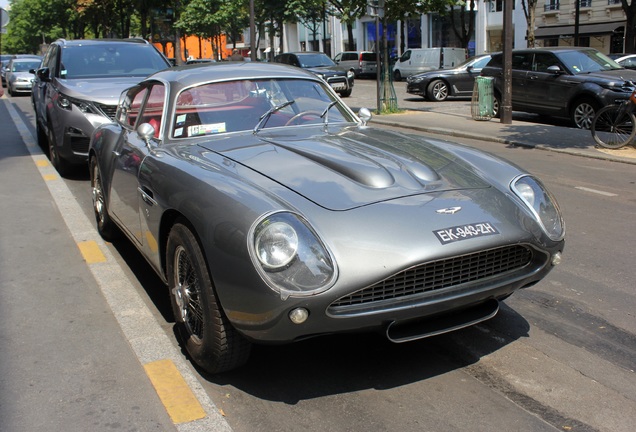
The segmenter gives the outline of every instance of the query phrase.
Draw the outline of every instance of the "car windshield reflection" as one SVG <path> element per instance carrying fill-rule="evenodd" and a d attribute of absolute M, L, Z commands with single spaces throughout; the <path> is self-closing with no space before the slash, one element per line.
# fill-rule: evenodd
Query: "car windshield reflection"
<path fill-rule="evenodd" d="M 172 138 L 183 138 L 214 135 L 233 132 L 248 131 L 258 132 L 260 129 L 308 124 L 340 123 L 357 121 L 348 110 L 322 83 L 312 80 L 286 79 L 264 79 L 260 80 L 243 80 L 209 83 L 186 89 L 177 95 L 172 128 Z M 328 116 L 324 115 L 327 108 L 331 108 Z"/>
<path fill-rule="evenodd" d="M 555 53 L 560 60 L 575 74 L 580 74 L 622 69 L 623 68 L 613 60 L 601 53 L 595 50 L 581 50 L 577 51 L 573 51 L 559 52 Z"/>

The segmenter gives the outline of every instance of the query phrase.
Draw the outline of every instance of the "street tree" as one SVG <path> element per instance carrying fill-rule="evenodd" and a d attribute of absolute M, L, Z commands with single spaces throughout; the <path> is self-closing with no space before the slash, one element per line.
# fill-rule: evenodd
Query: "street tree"
<path fill-rule="evenodd" d="M 535 28 L 536 7 L 538 3 L 538 0 L 522 0 L 521 2 L 525 17 L 527 26 L 527 31 L 526 35 L 527 41 L 527 47 L 531 48 L 535 47 Z"/>
<path fill-rule="evenodd" d="M 352 51 L 356 49 L 355 44 L 355 40 L 353 34 L 353 26 L 357 19 L 362 17 L 366 14 L 367 8 L 367 0 L 328 0 L 332 7 L 332 12 L 335 17 L 339 19 L 341 23 L 345 25 L 347 29 L 347 33 L 348 37 L 346 50 Z"/>
<path fill-rule="evenodd" d="M 636 45 L 636 0 L 631 0 L 629 3 L 628 0 L 621 0 L 622 7 L 626 17 L 625 32 L 624 53 L 631 53 L 635 51 Z"/>

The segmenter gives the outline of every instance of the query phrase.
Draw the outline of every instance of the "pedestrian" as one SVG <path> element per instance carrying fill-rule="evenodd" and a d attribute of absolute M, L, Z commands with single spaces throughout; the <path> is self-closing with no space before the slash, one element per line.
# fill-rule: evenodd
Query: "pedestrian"
<path fill-rule="evenodd" d="M 244 61 L 244 60 L 243 56 L 239 53 L 238 49 L 234 49 L 232 54 L 229 59 L 231 61 Z"/>

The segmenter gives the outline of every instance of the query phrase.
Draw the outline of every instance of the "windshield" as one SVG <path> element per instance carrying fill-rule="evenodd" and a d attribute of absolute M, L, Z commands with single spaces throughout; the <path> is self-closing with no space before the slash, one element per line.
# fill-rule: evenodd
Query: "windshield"
<path fill-rule="evenodd" d="M 20 61 L 18 62 L 14 61 L 12 65 L 12 72 L 27 72 L 32 69 L 36 69 L 38 68 L 40 64 L 40 60 L 36 60 L 32 61 Z"/>
<path fill-rule="evenodd" d="M 168 67 L 161 55 L 154 47 L 145 44 L 131 43 L 105 43 L 97 45 L 93 44 L 74 46 L 67 46 L 63 48 L 61 62 L 60 77 L 64 79 L 112 77 L 146 76 Z"/>
<path fill-rule="evenodd" d="M 186 89 L 180 93 L 176 99 L 172 129 L 172 138 L 182 138 L 211 135 L 242 131 L 255 131 L 276 127 L 349 122 L 356 122 L 355 118 L 345 106 L 322 83 L 304 79 L 262 79 L 258 80 L 241 80 L 225 82 L 207 83 Z"/>
<path fill-rule="evenodd" d="M 334 66 L 335 64 L 326 54 L 320 53 L 315 54 L 304 54 L 298 55 L 298 59 L 302 68 L 322 67 L 327 66 Z"/>
<path fill-rule="evenodd" d="M 592 73 L 595 72 L 623 69 L 619 64 L 605 55 L 595 50 L 577 50 L 573 51 L 556 52 L 555 54 L 568 69 L 574 74 Z"/>

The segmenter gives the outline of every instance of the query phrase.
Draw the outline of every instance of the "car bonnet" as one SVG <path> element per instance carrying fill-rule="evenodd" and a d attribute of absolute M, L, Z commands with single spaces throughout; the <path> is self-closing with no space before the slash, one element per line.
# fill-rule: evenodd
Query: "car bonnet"
<path fill-rule="evenodd" d="M 304 128 L 301 135 L 292 128 L 278 132 L 260 132 L 250 145 L 243 139 L 225 141 L 224 148 L 219 148 L 214 141 L 202 142 L 201 146 L 250 168 L 290 189 L 321 206 L 333 210 L 346 210 L 378 202 L 409 196 L 453 190 L 486 188 L 490 185 L 478 175 L 472 167 L 462 160 L 422 139 L 413 138 L 401 134 L 369 128 L 346 128 L 337 133 L 308 134 L 308 129 L 317 132 L 321 127 Z"/>
<path fill-rule="evenodd" d="M 128 88 L 139 83 L 144 77 L 129 77 L 107 78 L 97 78 L 83 79 L 79 78 L 75 79 L 63 79 L 59 81 L 62 86 L 62 91 L 69 96 L 98 102 L 106 104 L 114 105 L 118 102 L 122 92 Z"/>

